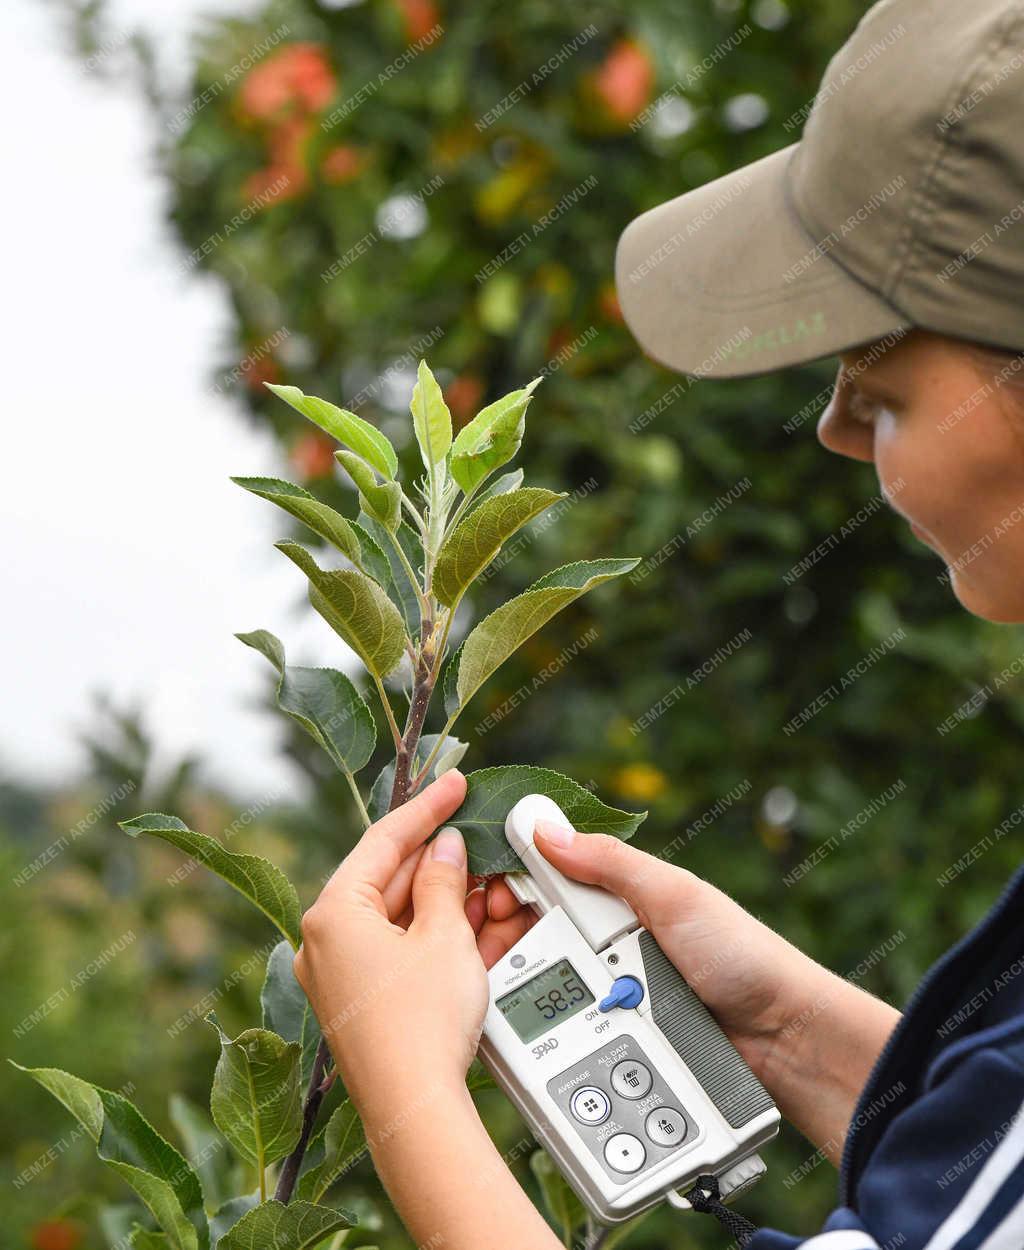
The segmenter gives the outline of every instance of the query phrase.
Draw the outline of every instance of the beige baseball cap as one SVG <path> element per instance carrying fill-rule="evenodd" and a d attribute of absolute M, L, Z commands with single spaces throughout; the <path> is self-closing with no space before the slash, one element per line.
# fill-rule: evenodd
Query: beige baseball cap
<path fill-rule="evenodd" d="M 809 110 L 799 142 L 646 212 L 626 227 L 616 250 L 616 285 L 625 320 L 647 355 L 676 370 L 700 376 L 735 377 L 761 373 L 833 354 L 916 326 L 1013 350 L 1024 350 L 1024 0 L 883 0 L 870 9 L 830 64 Z M 783 124 L 795 130 L 804 117 L 798 113 Z"/>

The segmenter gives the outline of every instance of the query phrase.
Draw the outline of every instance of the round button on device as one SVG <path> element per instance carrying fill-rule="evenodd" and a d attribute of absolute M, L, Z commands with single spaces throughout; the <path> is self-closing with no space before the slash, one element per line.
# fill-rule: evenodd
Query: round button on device
<path fill-rule="evenodd" d="M 650 1113 L 645 1122 L 645 1132 L 649 1139 L 659 1145 L 670 1147 L 680 1143 L 686 1138 L 687 1124 L 685 1117 L 677 1110 L 667 1107 L 659 1107 Z"/>
<path fill-rule="evenodd" d="M 643 1165 L 646 1158 L 646 1151 L 641 1141 L 630 1133 L 617 1133 L 608 1139 L 604 1148 L 604 1157 L 609 1166 L 617 1171 L 625 1173 L 636 1173 Z"/>
<path fill-rule="evenodd" d="M 570 1108 L 574 1116 L 583 1123 L 593 1125 L 603 1122 L 608 1116 L 610 1112 L 610 1101 L 606 1095 L 601 1089 L 594 1087 L 582 1087 L 575 1092 L 570 1101 Z"/>
<path fill-rule="evenodd" d="M 622 1060 L 614 1066 L 611 1073 L 611 1085 L 615 1092 L 629 1099 L 638 1099 L 644 1097 L 652 1087 L 652 1077 L 650 1071 L 643 1063 L 633 1060 Z"/>

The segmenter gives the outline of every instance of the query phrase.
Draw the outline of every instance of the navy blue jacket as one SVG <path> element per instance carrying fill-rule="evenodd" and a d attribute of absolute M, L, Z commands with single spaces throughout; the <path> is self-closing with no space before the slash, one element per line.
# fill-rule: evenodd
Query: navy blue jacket
<path fill-rule="evenodd" d="M 807 1238 L 762 1228 L 748 1245 L 753 1250 L 1024 1250 L 1024 1008 L 1024 873 L 1021 869 L 980 925 L 942 957 L 921 982 L 869 1077 L 848 1132 L 840 1170 L 839 1203 L 820 1232 Z"/>

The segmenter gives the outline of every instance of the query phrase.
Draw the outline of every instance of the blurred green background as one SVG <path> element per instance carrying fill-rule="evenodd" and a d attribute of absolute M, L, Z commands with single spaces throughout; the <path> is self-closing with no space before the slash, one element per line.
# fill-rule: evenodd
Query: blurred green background
<path fill-rule="evenodd" d="M 783 575 L 878 493 L 872 469 L 824 454 L 812 433 L 835 365 L 828 361 L 767 378 L 688 385 L 641 356 L 619 316 L 612 280 L 615 239 L 636 213 L 792 142 L 800 130 L 784 124 L 810 101 L 827 61 L 867 6 L 848 0 L 596 3 L 376 0 L 344 6 L 286 0 L 249 19 L 210 17 L 195 34 L 191 92 L 165 97 L 144 41 L 134 47 L 183 258 L 225 285 L 236 317 L 236 344 L 217 376 L 232 372 L 254 421 L 278 437 L 284 475 L 343 506 L 327 442 L 263 390 L 263 381 L 283 381 L 357 410 L 398 439 L 418 355 L 430 359 L 457 421 L 544 370 L 520 460 L 530 483 L 578 493 L 555 527 L 542 524 L 476 595 L 480 614 L 565 559 L 663 552 L 644 576 L 597 592 L 536 637 L 480 694 L 458 732 L 471 741 L 466 769 L 505 761 L 546 763 L 592 785 L 609 803 L 651 809 L 638 843 L 656 853 L 678 837 L 674 855 L 841 974 L 888 945 L 859 983 L 899 1005 L 930 962 L 987 907 L 1017 860 L 1014 835 L 1001 839 L 951 890 L 936 878 L 1020 804 L 1018 738 L 1024 706 L 1016 681 L 994 681 L 1024 650 L 1023 632 L 969 619 L 938 579 L 942 566 L 882 509 L 797 580 Z M 156 786 L 144 710 L 99 705 L 90 717 L 90 772 L 58 793 L 40 793 L 8 775 L 0 785 L 3 1050 L 22 1064 L 62 1066 L 131 1096 L 169 1137 L 171 1090 L 205 1104 L 218 1046 L 211 1029 L 179 1020 L 213 1004 L 230 1033 L 256 1022 L 267 928 L 203 872 L 175 878 L 182 859 L 166 848 L 129 843 L 113 822 L 144 810 L 167 810 L 279 863 L 309 901 L 358 828 L 343 784 L 305 742 L 290 736 L 287 749 L 315 783 L 315 801 L 300 810 L 247 804 L 205 786 L 200 761 L 188 760 Z M 124 1232 L 127 1196 L 43 1090 L 5 1075 L 0 1170 L 5 1245 L 51 1250 L 115 1246 Z M 741 1204 L 752 1219 L 810 1234 L 834 1202 L 835 1175 L 826 1164 L 786 1182 L 813 1150 L 793 1129 L 767 1150 L 771 1176 Z M 366 1163 L 344 1178 L 336 1196 L 363 1220 L 346 1245 L 411 1246 Z M 628 1247 L 723 1246 L 718 1226 L 659 1210 L 630 1235 Z M 865 655 L 902 629 L 900 644 L 795 734 L 782 727 Z M 630 725 L 744 629 L 752 638 L 639 734 Z M 477 1096 L 491 1132 L 506 1150 L 522 1139 L 522 1124 L 496 1091 Z M 99 44 L 102 7 L 74 8 L 82 57 Z M 936 728 L 987 683 L 992 693 L 948 734 Z M 122 950 L 85 983 L 72 984 L 81 966 L 120 940 Z M 848 837 L 840 831 L 898 782 L 900 793 Z M 506 701 L 547 664 L 554 674 L 506 715 Z M 536 1200 L 541 1198 L 522 1150 L 512 1166 Z M 833 836 L 838 843 L 810 872 L 798 866 Z M 584 634 L 592 639 L 567 663 L 558 657 Z"/>

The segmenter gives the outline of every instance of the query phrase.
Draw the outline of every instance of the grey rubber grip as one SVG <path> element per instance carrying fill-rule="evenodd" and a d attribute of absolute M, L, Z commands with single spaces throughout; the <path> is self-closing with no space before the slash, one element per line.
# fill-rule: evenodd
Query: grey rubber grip
<path fill-rule="evenodd" d="M 727 1038 L 706 1007 L 661 949 L 652 935 L 646 931 L 638 938 L 654 1021 L 730 1126 L 738 1129 L 760 1114 L 775 1108 L 771 1097 Z"/>

